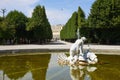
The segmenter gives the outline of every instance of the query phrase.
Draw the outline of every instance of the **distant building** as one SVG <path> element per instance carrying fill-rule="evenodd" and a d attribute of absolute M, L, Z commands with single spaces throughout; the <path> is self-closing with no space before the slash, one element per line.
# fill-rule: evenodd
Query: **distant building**
<path fill-rule="evenodd" d="M 51 27 L 53 34 L 53 39 L 56 40 L 60 39 L 60 32 L 63 26 L 64 25 L 58 24 L 60 25 L 55 25 Z"/>

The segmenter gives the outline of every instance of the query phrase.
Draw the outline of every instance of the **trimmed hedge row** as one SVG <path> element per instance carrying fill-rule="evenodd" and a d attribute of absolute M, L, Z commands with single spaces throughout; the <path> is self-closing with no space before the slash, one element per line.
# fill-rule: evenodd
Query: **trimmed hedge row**
<path fill-rule="evenodd" d="M 84 36 L 88 38 L 88 42 L 93 43 L 108 44 L 120 44 L 120 27 L 108 28 L 95 28 L 85 27 L 81 27 L 80 30 L 81 36 Z"/>

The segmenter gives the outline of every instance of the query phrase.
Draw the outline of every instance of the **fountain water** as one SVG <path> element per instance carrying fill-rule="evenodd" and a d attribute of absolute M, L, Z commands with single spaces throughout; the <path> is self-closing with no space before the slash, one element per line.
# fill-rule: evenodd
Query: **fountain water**
<path fill-rule="evenodd" d="M 79 29 L 78 27 L 76 34 L 77 34 L 77 38 L 80 39 L 80 34 Z"/>

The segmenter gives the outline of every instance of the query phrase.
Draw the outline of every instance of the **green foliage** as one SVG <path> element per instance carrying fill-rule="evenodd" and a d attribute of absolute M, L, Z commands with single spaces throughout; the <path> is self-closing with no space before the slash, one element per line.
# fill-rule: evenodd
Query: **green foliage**
<path fill-rule="evenodd" d="M 26 43 L 31 43 L 33 41 L 37 42 L 35 43 L 41 42 L 50 41 L 51 38 L 52 40 L 52 33 L 51 26 L 47 18 L 44 6 L 42 8 L 39 4 L 34 10 L 33 15 L 32 13 L 32 18 L 27 18 L 23 13 L 16 10 L 12 11 L 10 11 L 4 19 L 1 16 L 0 19 L 0 44 L 6 44 L 7 42 L 11 44 Z"/>
<path fill-rule="evenodd" d="M 18 44 L 21 38 L 22 39 L 26 37 L 25 33 L 26 35 L 26 29 L 25 31 L 26 27 L 27 17 L 21 12 L 20 12 L 16 10 L 13 11 L 9 12 L 7 16 L 6 15 L 6 20 L 4 20 L 8 23 L 6 25 L 8 30 L 9 29 L 10 29 L 12 33 L 12 35 L 11 33 L 12 37 L 10 37 L 15 39 Z M 13 31 L 14 32 L 12 32 L 12 31 Z"/>
<path fill-rule="evenodd" d="M 3 19 L 0 15 L 0 23 Z"/>
<path fill-rule="evenodd" d="M 78 9 L 78 28 L 86 26 L 85 25 L 85 15 L 83 11 L 79 6 Z"/>
<path fill-rule="evenodd" d="M 66 40 L 67 38 L 67 42 L 69 40 L 76 39 L 77 37 L 73 35 L 76 35 L 76 32 L 77 28 L 80 28 L 80 35 L 83 36 L 87 37 L 88 38 L 88 42 L 96 43 L 109 44 L 120 44 L 120 4 L 119 6 L 120 0 L 96 0 L 93 4 L 91 8 L 91 10 L 90 15 L 89 15 L 87 20 L 85 20 L 85 16 L 84 13 L 80 7 L 78 7 L 77 18 L 73 18 L 74 16 L 71 17 L 61 31 L 60 35 L 61 37 L 61 39 L 65 39 Z M 77 27 L 73 27 L 74 24 Z"/>
<path fill-rule="evenodd" d="M 90 30 L 90 32 L 86 29 L 87 30 L 83 33 L 86 33 L 88 32 L 92 35 L 88 37 L 91 37 L 91 42 L 94 42 L 108 44 L 120 44 L 119 41 L 120 43 L 120 4 L 119 6 L 120 0 L 96 0 L 92 6 L 91 12 L 88 18 L 88 21 L 87 22 L 89 27 L 88 27 Z"/>
<path fill-rule="evenodd" d="M 46 40 L 51 39 L 52 39 L 52 32 L 50 24 L 48 21 L 47 16 L 46 18 L 45 8 L 39 5 L 37 6 L 36 7 L 33 12 L 32 17 L 33 18 L 30 18 L 29 22 L 27 24 L 27 30 L 33 33 L 32 40 L 34 39 L 35 40 L 39 42 L 40 43 Z"/>
<path fill-rule="evenodd" d="M 25 35 L 25 33 L 23 33 L 25 30 L 25 24 L 26 18 L 23 13 L 19 12 L 15 10 L 10 12 L 9 12 L 7 16 L 5 17 L 7 18 L 2 19 L 4 18 L 0 18 L 0 41 L 3 45 L 5 43 L 6 45 L 7 41 L 7 40 L 14 40 L 18 38 L 19 38 L 19 39 Z M 11 41 L 9 42 L 12 43 Z"/>
<path fill-rule="evenodd" d="M 72 16 L 68 21 L 63 28 L 60 33 L 61 39 L 62 39 L 71 40 L 69 39 L 73 40 L 77 38 L 76 34 L 77 28 L 77 12 L 74 12 Z"/>
<path fill-rule="evenodd" d="M 6 39 L 10 39 L 14 37 L 14 32 L 15 32 L 12 28 L 14 27 L 11 26 L 10 28 L 7 22 L 6 21 L 2 21 L 1 23 L 1 27 L 0 28 L 1 28 L 0 33 L 1 31 L 1 35 L 0 38 Z"/>
<path fill-rule="evenodd" d="M 74 12 L 71 17 L 65 25 L 61 31 L 60 34 L 61 39 L 67 40 L 68 41 L 72 41 L 72 42 L 77 39 L 77 33 L 76 33 L 78 28 L 84 27 L 85 25 L 85 17 L 84 13 L 80 7 L 78 7 L 78 12 Z"/>
<path fill-rule="evenodd" d="M 120 12 L 119 8 L 120 10 L 120 5 L 117 3 L 120 3 L 120 1 L 118 0 L 96 0 L 94 4 L 92 6 L 91 12 L 89 18 L 88 17 L 89 23 L 89 27 L 95 27 L 99 28 L 100 27 L 105 27 L 103 28 L 107 27 L 109 28 L 112 27 L 118 27 L 120 23 L 119 20 L 120 22 Z"/>

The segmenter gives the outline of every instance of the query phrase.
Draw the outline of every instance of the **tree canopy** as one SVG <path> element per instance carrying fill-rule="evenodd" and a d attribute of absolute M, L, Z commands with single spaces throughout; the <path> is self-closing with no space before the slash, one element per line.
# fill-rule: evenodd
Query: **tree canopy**
<path fill-rule="evenodd" d="M 96 0 L 92 6 L 89 18 L 88 17 L 89 23 L 89 27 L 97 27 L 97 28 L 101 27 L 106 28 L 104 27 L 108 28 L 113 27 L 118 27 L 120 24 L 120 4 L 119 6 L 120 0 Z"/>
<path fill-rule="evenodd" d="M 40 43 L 46 40 L 52 39 L 52 32 L 50 24 L 46 16 L 45 10 L 44 6 L 42 6 L 38 5 L 38 7 L 37 5 L 33 12 L 32 17 L 31 19 L 30 17 L 30 20 L 27 25 L 27 29 L 28 31 L 32 31 L 33 34 L 32 41 L 33 39 L 39 42 Z"/>
<path fill-rule="evenodd" d="M 12 11 L 11 11 L 3 18 L 4 17 L 0 17 L 0 44 L 8 44 L 8 42 L 11 44 L 26 43 L 33 43 L 31 42 L 40 43 L 47 42 L 51 40 L 52 38 L 52 33 L 51 26 L 47 18 L 44 6 L 42 6 L 38 5 L 34 10 L 31 18 L 27 18 L 23 13 L 16 10 Z"/>
<path fill-rule="evenodd" d="M 60 34 L 61 39 L 67 40 L 68 41 L 72 41 L 72 42 L 77 39 L 77 29 L 81 29 L 80 28 L 85 26 L 85 15 L 83 11 L 80 7 L 78 7 L 78 11 L 73 13 L 71 17 L 65 25 L 61 31 Z"/>
<path fill-rule="evenodd" d="M 90 29 L 90 33 L 92 33 L 92 41 L 95 42 L 101 43 L 114 44 L 112 43 L 116 44 L 120 44 L 119 41 L 120 43 L 120 4 L 119 6 L 120 0 L 96 0 L 93 4 L 91 8 L 90 14 L 88 18 L 88 28 L 90 28 L 89 31 Z"/>

